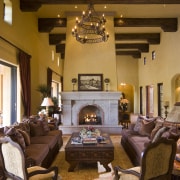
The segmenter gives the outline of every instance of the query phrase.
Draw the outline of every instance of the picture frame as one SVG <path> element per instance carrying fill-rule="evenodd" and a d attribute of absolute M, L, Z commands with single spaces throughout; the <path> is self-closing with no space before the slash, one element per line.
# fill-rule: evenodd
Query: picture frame
<path fill-rule="evenodd" d="M 78 74 L 78 91 L 102 91 L 103 89 L 103 75 L 101 74 Z"/>

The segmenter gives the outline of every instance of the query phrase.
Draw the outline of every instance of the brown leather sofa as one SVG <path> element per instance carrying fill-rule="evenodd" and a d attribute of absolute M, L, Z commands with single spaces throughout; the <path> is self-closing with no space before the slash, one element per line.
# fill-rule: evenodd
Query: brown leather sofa
<path fill-rule="evenodd" d="M 49 123 L 45 117 L 42 118 L 38 117 L 31 117 L 27 119 L 25 119 L 20 123 L 16 123 L 15 125 L 7 127 L 0 128 L 0 136 L 5 136 L 5 135 L 9 136 L 15 141 L 19 143 L 24 151 L 26 158 L 26 166 L 29 167 L 33 165 L 39 165 L 43 167 L 48 168 L 49 167 L 59 151 L 59 150 L 63 144 L 62 134 L 62 130 L 58 130 L 58 127 L 56 121 L 54 120 Z M 0 157 L 0 166 L 1 170 L 0 170 L 2 173 L 2 160 Z M 0 179 L 2 178 L 1 176 Z"/>
<path fill-rule="evenodd" d="M 141 161 L 141 155 L 142 153 L 149 143 L 151 143 L 157 140 L 158 138 L 163 137 L 172 138 L 176 140 L 177 141 L 180 135 L 176 133 L 174 128 L 170 124 L 166 124 L 163 119 L 159 117 L 155 118 L 148 118 L 136 115 L 136 120 L 133 120 L 130 125 L 128 129 L 123 129 L 122 131 L 121 144 L 125 150 L 128 155 L 134 166 L 139 166 Z"/>

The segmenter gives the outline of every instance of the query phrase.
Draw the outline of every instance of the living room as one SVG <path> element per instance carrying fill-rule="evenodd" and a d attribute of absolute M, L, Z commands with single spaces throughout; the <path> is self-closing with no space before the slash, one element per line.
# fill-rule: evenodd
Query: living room
<path fill-rule="evenodd" d="M 165 1 L 160 3 L 155 0 L 153 4 L 147 4 L 144 0 L 140 5 L 137 0 L 132 5 L 128 0 L 126 5 L 121 1 L 113 1 L 105 0 L 94 6 L 95 10 L 101 12 L 106 10 L 106 30 L 108 31 L 109 37 L 107 41 L 102 43 L 82 44 L 76 41 L 72 34 L 72 29 L 75 25 L 76 15 L 75 11 L 82 12 L 84 8 L 86 9 L 88 4 L 84 4 L 83 1 L 78 1 L 79 9 L 75 10 L 75 2 L 60 4 L 55 3 L 51 5 L 40 3 L 35 6 L 34 2 L 23 0 L 4 0 L 0 2 L 0 45 L 0 82 L 1 86 L 0 91 L 0 126 L 10 125 L 16 122 L 21 122 L 24 116 L 33 115 L 38 115 L 43 98 L 37 89 L 39 85 L 49 84 L 48 73 L 49 68 L 52 73 L 52 77 L 51 81 L 59 83 L 62 88 L 58 89 L 58 98 L 60 95 L 62 102 L 62 123 L 61 128 L 68 125 L 68 135 L 76 129 L 70 127 L 78 126 L 79 121 L 77 113 L 81 111 L 83 101 L 89 107 L 94 108 L 98 115 L 101 115 L 100 123 L 99 127 L 104 126 L 106 132 L 110 132 L 115 135 L 120 129 L 118 118 L 118 111 L 119 101 L 123 94 L 128 101 L 128 106 L 127 111 L 133 114 L 139 114 L 156 117 L 161 116 L 165 118 L 167 113 L 171 111 L 175 103 L 180 101 L 179 91 L 179 79 L 180 75 L 179 70 L 179 49 L 180 35 L 179 28 L 180 14 L 179 10 L 180 6 L 179 2 L 173 0 Z M 55 129 L 48 131 L 48 138 L 34 137 L 31 139 L 31 150 L 39 150 L 39 153 L 45 155 L 39 160 L 36 152 L 33 154 L 38 160 L 49 166 L 61 146 L 63 150 L 62 135 L 66 135 L 65 132 Z M 137 34 L 152 33 L 160 34 L 160 42 L 155 44 L 151 43 L 149 39 L 141 41 L 140 43 L 148 43 L 149 47 L 148 52 L 140 51 L 140 56 L 127 55 L 118 54 L 119 50 L 116 44 L 124 43 L 115 36 L 120 34 L 131 33 Z M 177 19 L 177 30 L 170 32 L 165 31 L 158 23 L 158 27 L 138 27 L 134 25 L 136 27 L 114 27 L 115 18 L 120 19 L 121 12 L 125 18 L 151 18 L 173 18 Z M 30 111 L 26 114 L 24 102 L 21 95 L 23 91 L 21 84 L 19 58 L 19 52 L 23 52 L 29 57 L 30 67 L 30 94 L 29 98 L 30 107 Z M 57 18 L 57 12 L 60 12 L 60 20 L 67 20 L 66 26 L 50 28 L 47 32 L 40 32 L 39 27 L 38 18 Z M 99 90 L 83 91 L 80 86 L 80 75 L 89 76 L 98 76 L 102 82 Z M 64 51 L 58 51 L 56 44 L 50 44 L 48 35 L 57 33 L 64 34 L 66 38 L 57 44 L 65 44 Z M 119 165 L 118 154 L 125 153 L 119 146 L 121 136 L 118 135 L 118 138 L 114 137 L 118 151 L 113 157 Z M 12 22 L 5 18 L 5 7 L 12 7 Z M 48 141 L 48 145 L 41 146 L 42 149 L 34 148 L 42 140 Z M 67 164 L 64 169 L 64 177 L 67 175 L 74 177 L 72 173 L 67 173 Z M 59 166 L 63 166 L 58 158 L 58 162 L 53 162 Z M 120 157 L 124 164 L 128 158 L 123 159 L 125 155 Z M 29 10 L 27 9 L 37 7 L 36 11 Z M 127 149 L 131 149 L 128 144 L 126 144 Z M 108 85 L 104 80 L 109 79 Z M 123 143 L 127 143 L 127 139 L 124 139 Z M 128 167 L 132 166 L 129 160 Z M 133 146 L 137 142 L 136 137 Z M 85 177 L 86 177 L 89 171 L 86 171 Z M 144 148 L 144 143 L 140 145 Z M 140 152 L 138 152 L 138 161 Z M 72 82 L 74 78 L 76 82 Z M 133 42 L 130 40 L 129 44 Z"/>
<path fill-rule="evenodd" d="M 158 84 L 163 84 L 163 94 L 161 100 L 161 108 L 165 109 L 163 103 L 168 101 L 169 103 L 168 111 L 171 110 L 175 102 L 179 101 L 178 84 L 179 71 L 178 64 L 179 64 L 177 48 L 179 44 L 178 40 L 180 36 L 179 29 L 179 23 L 176 32 L 164 32 L 160 27 L 146 28 L 135 28 L 134 32 L 157 32 L 161 34 L 160 39 L 160 44 L 156 45 L 151 44 L 147 53 L 141 53 L 141 58 L 133 58 L 132 56 L 116 55 L 115 43 L 115 39 L 114 35 L 118 28 L 114 28 L 113 21 L 114 16 L 110 15 L 106 17 L 107 20 L 106 27 L 110 36 L 107 42 L 94 44 L 83 44 L 76 42 L 75 38 L 71 35 L 71 30 L 75 22 L 75 17 L 71 16 L 67 16 L 66 39 L 66 46 L 64 60 L 59 53 L 56 53 L 56 46 L 49 45 L 49 33 L 44 33 L 38 32 L 38 21 L 37 16 L 42 17 L 40 10 L 45 7 L 40 8 L 39 13 L 20 11 L 20 5 L 21 1 L 16 0 L 12 2 L 13 14 L 12 26 L 10 25 L 3 20 L 4 18 L 2 13 L 0 23 L 2 28 L 0 30 L 1 38 L 0 42 L 2 47 L 0 51 L 1 57 L 1 61 L 18 67 L 17 51 L 22 50 L 31 56 L 31 114 L 37 114 L 39 105 L 41 104 L 42 100 L 37 88 L 41 84 L 46 84 L 47 80 L 47 69 L 48 67 L 63 78 L 63 92 L 72 92 L 73 87 L 71 80 L 74 78 L 78 79 L 78 74 L 102 74 L 104 79 L 109 77 L 110 81 L 108 88 L 108 92 L 115 92 L 126 93 L 126 98 L 130 101 L 128 111 L 135 113 L 141 113 L 144 115 L 148 115 L 148 109 L 146 106 L 146 97 L 147 87 L 153 87 L 153 103 L 150 112 L 155 116 L 159 115 L 158 92 Z M 140 6 L 141 10 L 135 17 L 143 17 L 147 16 L 146 9 L 150 8 L 159 10 L 161 8 L 164 12 L 164 16 L 161 12 L 157 12 L 147 18 L 165 17 L 178 18 L 179 22 L 179 15 L 176 10 L 179 5 L 160 4 L 155 6 L 151 5 L 147 6 L 143 5 Z M 20 93 L 20 79 L 18 75 L 17 98 L 17 119 L 12 121 L 17 121 L 23 117 L 24 111 Z M 60 31 L 64 31 L 64 28 L 54 28 L 50 33 L 56 33 Z M 130 28 L 121 28 L 119 31 L 131 32 Z M 0 7 L 3 13 L 4 9 L 3 2 L 1 2 Z M 152 60 L 152 54 L 155 50 L 156 55 L 154 60 Z M 102 91 L 106 91 L 106 84 L 103 83 Z M 75 91 L 78 91 L 78 82 L 75 86 Z M 165 117 L 163 109 L 161 115 Z M 130 90 L 126 88 L 130 86 Z M 4 114 L 4 119 L 7 119 Z M 171 12 L 173 8 L 174 13 Z M 9 124 L 10 120 L 6 123 Z M 6 125 L 5 120 L 3 123 Z M 165 13 L 167 10 L 167 16 Z"/>

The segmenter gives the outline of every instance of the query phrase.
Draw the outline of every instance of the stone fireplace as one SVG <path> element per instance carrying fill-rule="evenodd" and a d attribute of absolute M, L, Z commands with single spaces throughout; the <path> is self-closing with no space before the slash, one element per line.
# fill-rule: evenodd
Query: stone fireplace
<path fill-rule="evenodd" d="M 60 129 L 62 129 L 64 133 L 71 133 L 80 130 L 82 127 L 91 125 L 96 126 L 104 131 L 109 132 L 111 129 L 115 134 L 116 129 L 120 134 L 119 128 L 120 128 L 118 124 L 118 105 L 121 93 L 122 92 L 98 92 L 100 91 L 94 92 L 85 91 L 81 92 L 79 91 L 77 92 L 62 92 L 61 96 L 62 96 L 63 111 L 62 118 L 62 126 L 60 126 Z"/>

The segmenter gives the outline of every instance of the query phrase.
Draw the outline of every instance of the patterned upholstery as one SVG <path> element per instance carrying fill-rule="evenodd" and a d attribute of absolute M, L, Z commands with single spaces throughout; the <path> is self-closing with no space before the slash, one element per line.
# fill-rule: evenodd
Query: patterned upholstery
<path fill-rule="evenodd" d="M 10 139 L 10 137 L 6 137 L 8 136 L 0 138 L 0 140 L 1 154 L 3 158 L 4 168 L 5 176 L 8 178 L 12 179 L 16 179 L 21 180 L 19 179 L 28 180 L 37 180 L 44 179 L 42 180 L 54 179 L 54 180 L 58 179 L 58 168 L 56 167 L 52 167 L 48 169 L 43 168 L 39 166 L 36 166 L 30 167 L 26 169 L 25 166 L 25 160 L 24 153 L 21 148 L 20 145 Z"/>
<path fill-rule="evenodd" d="M 123 169 L 119 166 L 115 166 L 114 169 L 115 176 L 114 179 L 117 180 L 139 180 L 137 179 L 143 180 L 147 180 L 154 179 L 159 180 L 163 179 L 166 180 L 170 180 L 171 178 L 171 174 L 173 169 L 173 165 L 176 151 L 176 141 L 165 138 L 160 138 L 159 140 L 153 143 L 149 144 L 142 154 L 142 158 L 141 165 L 140 167 L 135 167 L 127 170 Z"/>

